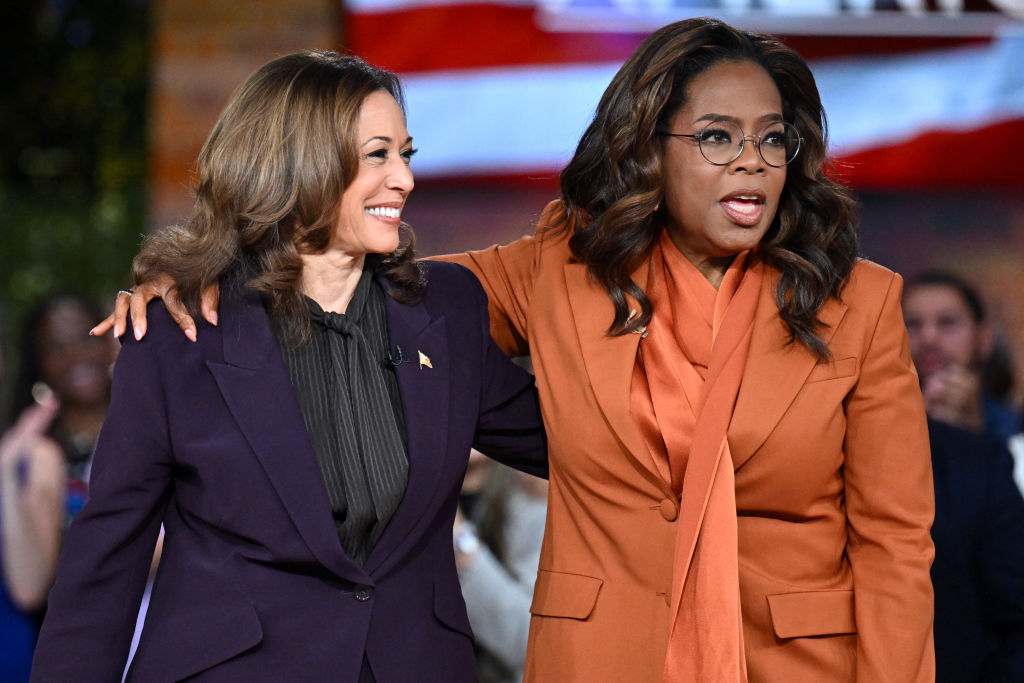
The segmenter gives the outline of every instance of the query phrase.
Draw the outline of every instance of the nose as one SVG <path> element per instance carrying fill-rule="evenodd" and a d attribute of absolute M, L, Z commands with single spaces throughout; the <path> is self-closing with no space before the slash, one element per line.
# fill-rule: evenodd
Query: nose
<path fill-rule="evenodd" d="M 405 195 L 412 191 L 414 184 L 413 174 L 411 169 L 406 160 L 400 158 L 393 160 L 389 169 L 387 179 L 387 188 L 400 192 Z"/>
<path fill-rule="evenodd" d="M 931 346 L 937 342 L 938 336 L 938 326 L 931 321 L 926 320 L 919 323 L 914 331 L 910 332 L 911 337 L 913 337 L 917 344 Z"/>
<path fill-rule="evenodd" d="M 759 139 L 753 135 L 745 135 L 743 138 L 743 144 L 740 155 L 731 163 L 731 170 L 734 172 L 744 171 L 751 174 L 765 171 L 766 165 L 758 149 Z"/>

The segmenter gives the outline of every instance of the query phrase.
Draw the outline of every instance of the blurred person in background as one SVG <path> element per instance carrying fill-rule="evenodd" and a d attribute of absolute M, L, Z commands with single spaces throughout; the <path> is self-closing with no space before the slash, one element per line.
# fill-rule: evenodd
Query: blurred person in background
<path fill-rule="evenodd" d="M 930 417 L 975 432 L 985 432 L 1006 440 L 1021 432 L 1021 416 L 1014 407 L 994 396 L 986 387 L 986 370 L 995 348 L 994 334 L 982 297 L 967 281 L 954 273 L 941 270 L 929 270 L 908 281 L 903 298 L 904 315 L 910 339 L 912 356 L 919 374 L 926 410 Z M 1007 377 L 1006 371 L 994 375 Z"/>
<path fill-rule="evenodd" d="M 1024 680 L 1024 500 L 1012 481 L 1012 460 L 1002 439 L 983 432 L 972 432 L 942 421 L 928 419 L 935 487 L 936 513 L 932 533 L 937 553 L 931 571 L 935 593 L 935 620 L 936 682 L 941 683 L 1015 683 Z"/>
<path fill-rule="evenodd" d="M 19 620 L 23 628 L 0 639 L 9 654 L 11 680 L 27 680 L 36 625 L 46 605 L 46 596 L 53 582 L 59 548 L 68 526 L 86 502 L 93 448 L 110 401 L 110 368 L 116 356 L 116 345 L 88 335 L 89 321 L 102 310 L 86 297 L 68 292 L 45 297 L 29 311 L 22 327 L 11 425 L 0 441 L 0 536 L 6 593 L 2 601 L 3 623 L 10 625 Z M 25 651 L 26 634 L 32 633 L 31 646 Z M 12 616 L 12 608 L 29 617 Z"/>
<path fill-rule="evenodd" d="M 0 601 L 0 666 L 3 670 L 2 680 L 9 683 L 22 683 L 28 680 L 38 627 L 38 619 L 52 581 L 61 537 L 64 469 L 63 457 L 56 442 L 46 434 L 60 406 L 51 391 L 39 390 L 37 394 L 38 402 L 20 412 L 16 421 L 0 438 Z M 0 354 L 0 377 L 3 373 L 2 353 Z"/>
<path fill-rule="evenodd" d="M 20 369 L 15 381 L 13 411 L 15 416 L 32 407 L 41 394 L 52 391 L 61 407 L 44 432 L 58 445 L 63 456 L 65 476 L 63 530 L 67 528 L 88 499 L 88 480 L 96 441 L 110 403 L 111 369 L 117 354 L 117 345 L 107 338 L 101 341 L 88 334 L 90 319 L 101 312 L 101 308 L 87 297 L 72 293 L 61 293 L 45 297 L 29 311 L 22 328 L 20 346 Z"/>
<path fill-rule="evenodd" d="M 1010 682 L 1024 680 L 1024 500 L 1014 482 L 1014 461 L 1007 449 L 1007 440 L 1021 428 L 1015 411 L 988 391 L 986 375 L 1004 378 L 1013 373 L 988 371 L 994 350 L 994 336 L 983 301 L 977 291 L 961 277 L 949 271 L 929 270 L 908 281 L 904 294 L 903 307 L 914 361 L 918 370 L 927 412 L 935 487 L 936 514 L 932 529 L 937 554 L 931 572 L 935 593 L 935 618 L 936 680 L 940 683 Z"/>
<path fill-rule="evenodd" d="M 470 621 L 476 639 L 478 671 L 481 683 L 515 683 L 522 680 L 527 646 L 531 605 L 546 517 L 548 481 L 500 465 L 473 451 L 460 497 L 460 507 L 453 530 L 456 563 Z"/>

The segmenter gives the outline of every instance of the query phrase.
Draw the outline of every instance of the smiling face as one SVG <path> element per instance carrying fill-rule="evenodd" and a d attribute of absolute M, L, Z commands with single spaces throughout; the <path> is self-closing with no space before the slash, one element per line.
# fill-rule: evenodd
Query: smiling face
<path fill-rule="evenodd" d="M 663 157 L 664 197 L 662 208 L 666 228 L 675 246 L 716 285 L 734 256 L 741 251 L 755 247 L 765 235 L 774 218 L 786 177 L 786 167 L 776 168 L 765 163 L 751 139 L 747 140 L 741 155 L 729 164 L 716 167 L 702 156 L 697 139 L 665 137 Z M 713 119 L 731 119 L 748 135 L 755 135 L 771 123 L 782 120 L 782 103 L 780 93 L 769 75 L 761 66 L 749 61 L 728 61 L 715 64 L 692 79 L 688 85 L 685 103 L 669 120 L 668 133 L 697 134 Z"/>
<path fill-rule="evenodd" d="M 387 91 L 379 90 L 367 96 L 359 112 L 356 127 L 357 175 L 342 195 L 336 224 L 329 248 L 342 251 L 351 256 L 357 257 L 369 253 L 386 254 L 395 251 L 399 245 L 400 216 L 406 200 L 414 185 L 409 163 L 414 152 L 401 109 L 395 99 Z"/>

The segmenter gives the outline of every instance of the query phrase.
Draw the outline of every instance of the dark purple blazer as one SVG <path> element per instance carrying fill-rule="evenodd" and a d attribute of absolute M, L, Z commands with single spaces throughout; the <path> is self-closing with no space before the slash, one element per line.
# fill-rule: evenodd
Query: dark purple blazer
<path fill-rule="evenodd" d="M 471 681 L 476 679 L 472 637 L 455 569 L 451 533 L 458 494 L 471 446 L 521 470 L 546 475 L 546 445 L 532 377 L 508 360 L 490 339 L 485 295 L 472 273 L 455 264 L 429 263 L 427 296 L 418 304 L 405 305 L 387 297 L 389 338 L 407 360 L 396 368 L 408 436 L 409 477 L 404 499 L 363 568 L 346 556 L 336 534 L 324 486 L 288 374 L 258 296 L 225 287 L 218 327 L 203 326 L 194 345 L 181 334 L 160 303 L 150 307 L 148 335 L 140 342 L 127 337 L 116 365 L 112 403 L 98 443 L 91 479 L 91 499 L 72 526 L 64 546 L 34 662 L 33 681 L 119 681 L 127 656 L 136 615 L 161 522 L 165 528 L 164 550 L 142 636 L 128 681 L 357 681 L 365 658 L 378 681 Z M 431 368 L 419 362 L 419 352 L 429 358 Z"/>

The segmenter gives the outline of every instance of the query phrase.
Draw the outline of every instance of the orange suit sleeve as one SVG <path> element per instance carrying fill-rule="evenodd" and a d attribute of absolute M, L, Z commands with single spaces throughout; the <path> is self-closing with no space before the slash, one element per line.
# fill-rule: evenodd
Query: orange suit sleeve
<path fill-rule="evenodd" d="M 480 281 L 488 297 L 491 333 L 498 346 L 510 357 L 529 355 L 529 311 L 540 261 L 540 252 L 549 229 L 559 212 L 560 202 L 552 202 L 545 209 L 538 223 L 535 235 L 523 237 L 504 246 L 494 245 L 483 250 L 435 257 L 439 259 L 458 263 L 470 269 Z"/>
<path fill-rule="evenodd" d="M 863 361 L 861 377 L 848 398 L 844 470 L 849 534 L 847 548 L 854 581 L 857 634 L 857 681 L 876 683 L 886 681 L 904 683 L 934 681 L 934 658 L 932 634 L 933 594 L 929 572 L 934 552 L 929 530 L 934 516 L 934 493 L 926 418 L 917 375 L 912 363 L 901 308 L 902 279 L 893 274 Z"/>

